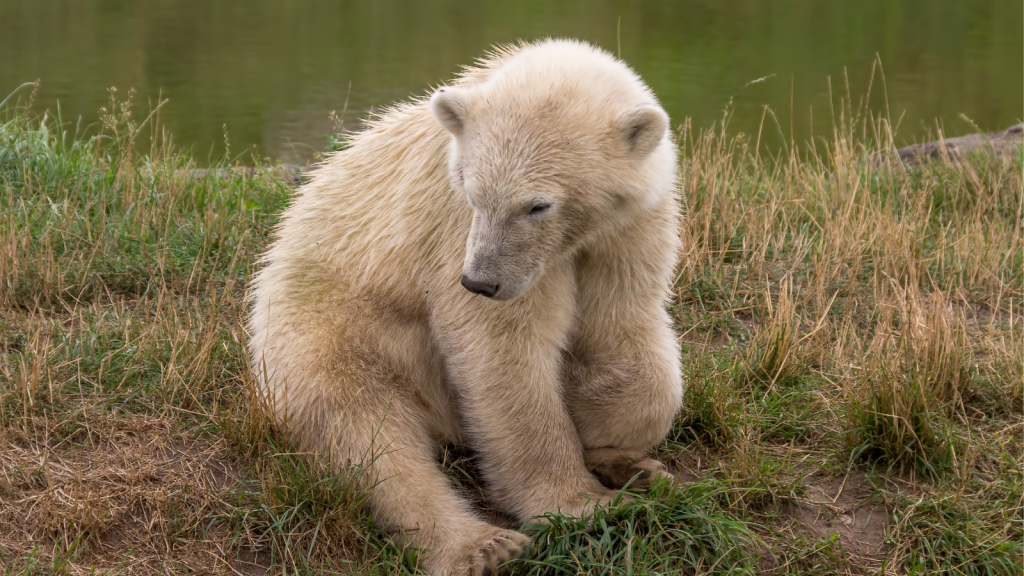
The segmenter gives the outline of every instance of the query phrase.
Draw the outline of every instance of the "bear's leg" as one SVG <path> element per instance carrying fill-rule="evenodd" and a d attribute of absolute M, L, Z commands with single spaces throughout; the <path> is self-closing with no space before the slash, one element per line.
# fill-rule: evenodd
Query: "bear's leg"
<path fill-rule="evenodd" d="M 466 500 L 458 495 L 437 463 L 435 446 L 422 409 L 414 400 L 394 392 L 391 383 L 376 378 L 363 362 L 359 382 L 347 387 L 309 386 L 306 394 L 293 396 L 289 422 L 313 422 L 317 426 L 295 431 L 300 444 L 330 456 L 334 463 L 362 462 L 365 467 L 363 481 L 369 488 L 368 504 L 376 522 L 406 545 L 419 549 L 422 568 L 433 576 L 497 574 L 497 565 L 518 556 L 531 540 L 520 532 L 495 527 L 479 518 Z M 359 391 L 353 395 L 331 394 L 343 389 Z M 320 382 L 331 381 L 327 378 L 317 378 Z"/>
<path fill-rule="evenodd" d="M 679 350 L 663 300 L 673 264 L 673 241 L 670 232 L 658 232 L 665 224 L 655 217 L 650 221 L 641 221 L 621 232 L 614 243 L 593 247 L 579 258 L 577 264 L 578 289 L 576 322 L 563 358 L 562 373 L 566 403 L 584 448 L 587 466 L 606 486 L 619 487 L 637 476 L 632 486 L 643 487 L 663 472 L 663 464 L 647 457 L 648 450 L 660 443 L 670 429 L 681 405 L 682 385 Z"/>
<path fill-rule="evenodd" d="M 585 356 L 577 346 L 577 354 L 566 354 L 563 365 L 566 401 L 583 446 L 586 466 L 606 487 L 617 489 L 629 484 L 633 488 L 646 488 L 650 482 L 666 473 L 663 464 L 647 456 L 648 451 L 659 443 L 668 432 L 679 409 L 682 389 L 679 373 L 674 370 L 677 363 L 667 358 L 651 358 L 651 348 L 657 349 L 657 342 L 630 345 L 623 338 L 615 348 L 598 353 L 592 347 Z M 657 328 L 652 326 L 646 329 L 657 332 Z"/>
<path fill-rule="evenodd" d="M 572 283 L 565 271 L 551 270 L 530 292 L 514 300 L 496 302 L 468 295 L 451 301 L 460 305 L 454 308 L 439 308 L 433 324 L 444 354 L 451 381 L 457 389 L 468 441 L 479 455 L 491 500 L 524 522 L 550 512 L 579 517 L 592 513 L 595 503 L 612 501 L 616 494 L 604 488 L 584 466 L 582 446 L 562 398 L 559 376 L 561 349 L 572 320 Z"/>
<path fill-rule="evenodd" d="M 372 478 L 377 482 L 371 493 L 369 502 L 376 520 L 398 535 L 409 545 L 421 549 L 422 568 L 433 576 L 462 575 L 472 576 L 497 575 L 499 564 L 519 556 L 530 541 L 529 537 L 514 530 L 502 529 L 484 522 L 471 509 L 467 501 L 456 493 L 436 463 L 434 450 L 421 445 L 399 448 L 394 443 L 377 455 L 371 467 Z M 406 432 L 418 434 L 411 429 Z"/>

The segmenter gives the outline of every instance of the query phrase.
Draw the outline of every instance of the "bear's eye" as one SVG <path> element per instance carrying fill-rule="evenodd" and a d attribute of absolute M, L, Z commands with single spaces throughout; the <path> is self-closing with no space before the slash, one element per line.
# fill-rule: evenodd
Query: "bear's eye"
<path fill-rule="evenodd" d="M 544 213 L 548 211 L 551 207 L 551 203 L 540 203 L 532 206 L 529 211 L 529 215 L 539 215 Z"/>

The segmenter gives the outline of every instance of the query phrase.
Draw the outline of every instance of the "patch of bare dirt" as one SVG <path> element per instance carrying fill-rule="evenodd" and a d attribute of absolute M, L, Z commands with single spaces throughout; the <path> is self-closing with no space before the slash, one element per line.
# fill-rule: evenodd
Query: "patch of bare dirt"
<path fill-rule="evenodd" d="M 837 477 L 810 477 L 805 480 L 806 496 L 788 503 L 783 511 L 818 538 L 828 538 L 837 533 L 844 551 L 855 559 L 861 559 L 865 565 L 877 565 L 885 558 L 887 550 L 885 542 L 888 516 L 883 504 L 873 496 L 862 472 L 852 472 L 845 476 Z"/>
<path fill-rule="evenodd" d="M 16 425 L 0 432 L 0 547 L 8 562 L 33 555 L 50 563 L 53 555 L 69 557 L 69 574 L 83 574 L 110 570 L 131 574 L 175 572 L 198 573 L 237 573 L 242 566 L 235 554 L 224 545 L 231 540 L 226 527 L 210 520 L 239 478 L 239 466 L 226 443 L 176 432 L 170 419 L 92 413 L 79 425 L 80 430 L 59 440 L 46 433 L 51 426 L 20 428 Z"/>
<path fill-rule="evenodd" d="M 880 569 L 891 547 L 886 543 L 886 535 L 889 524 L 888 513 L 882 501 L 867 481 L 865 473 L 853 471 L 843 476 L 811 474 L 798 482 L 805 487 L 804 496 L 793 499 L 783 499 L 779 510 L 781 516 L 771 522 L 772 532 L 781 538 L 802 536 L 815 541 L 830 539 L 834 533 L 847 557 L 848 566 L 856 572 L 871 573 Z M 683 484 L 693 483 L 718 470 L 705 458 L 697 454 L 682 453 L 675 455 L 668 465 L 669 471 Z M 768 554 L 762 557 L 762 568 L 769 572 L 780 569 Z M 910 486 L 901 485 L 900 489 L 914 493 L 921 488 L 916 485 Z"/>
<path fill-rule="evenodd" d="M 687 453 L 674 454 L 672 459 L 665 462 L 668 471 L 677 478 L 679 482 L 683 484 L 694 483 L 704 476 L 708 469 L 708 462 L 707 458 Z"/>

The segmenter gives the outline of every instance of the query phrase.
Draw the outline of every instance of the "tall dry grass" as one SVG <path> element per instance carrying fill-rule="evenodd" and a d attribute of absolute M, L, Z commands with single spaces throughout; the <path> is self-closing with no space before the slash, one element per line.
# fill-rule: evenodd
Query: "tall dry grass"
<path fill-rule="evenodd" d="M 844 573 L 934 571 L 1001 574 L 1021 549 L 1021 424 L 1024 383 L 1021 305 L 1024 281 L 1021 158 L 985 154 L 912 168 L 874 155 L 893 150 L 889 123 L 845 106 L 837 107 L 833 137 L 768 156 L 755 136 L 681 128 L 683 247 L 671 310 L 678 325 L 688 386 L 684 409 L 658 455 L 677 469 L 695 472 L 685 492 L 634 502 L 596 524 L 557 519 L 540 532 L 545 542 L 516 570 L 558 574 L 567 570 L 712 573 L 724 571 Z M 406 573 L 415 566 L 364 515 L 356 470 L 335 474 L 286 446 L 259 408 L 245 354 L 245 284 L 291 191 L 291 180 L 271 173 L 192 172 L 197 163 L 159 128 L 159 110 L 135 120 L 132 106 L 113 98 L 97 125 L 83 127 L 21 108 L 8 108 L 0 126 L 0 562 L 6 574 L 208 572 L 261 569 L 276 573 Z M 888 523 L 874 552 L 852 553 L 843 538 L 829 539 L 797 526 L 788 506 L 805 502 L 817 479 L 857 472 L 873 477 L 872 496 Z M 478 482 L 463 464 L 445 464 L 465 482 Z"/>

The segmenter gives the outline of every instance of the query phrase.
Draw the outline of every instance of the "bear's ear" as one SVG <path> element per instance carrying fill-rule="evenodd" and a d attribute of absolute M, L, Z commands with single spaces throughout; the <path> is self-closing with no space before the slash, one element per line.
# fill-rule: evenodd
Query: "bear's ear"
<path fill-rule="evenodd" d="M 430 100 L 430 108 L 434 116 L 443 127 L 457 138 L 463 134 L 468 115 L 468 108 L 464 91 L 457 88 L 443 87 L 436 91 Z"/>
<path fill-rule="evenodd" d="M 645 156 L 654 150 L 662 140 L 668 127 L 668 118 L 666 113 L 659 107 L 651 105 L 643 105 L 620 114 L 616 121 L 616 127 L 629 153 L 641 156 Z"/>

